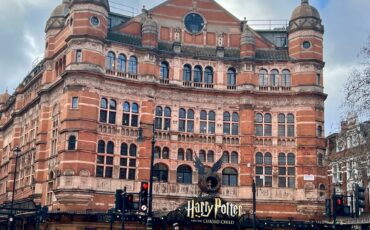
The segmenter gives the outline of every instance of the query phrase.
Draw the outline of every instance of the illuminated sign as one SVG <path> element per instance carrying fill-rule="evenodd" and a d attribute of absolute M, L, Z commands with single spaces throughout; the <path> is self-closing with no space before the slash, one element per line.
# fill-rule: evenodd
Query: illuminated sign
<path fill-rule="evenodd" d="M 227 202 L 220 198 L 216 197 L 215 198 L 201 199 L 197 199 L 189 200 L 186 204 L 183 210 L 184 214 L 191 222 L 196 223 L 218 224 L 225 225 L 234 225 L 242 215 L 242 209 L 241 205 L 237 205 L 229 202 Z"/>

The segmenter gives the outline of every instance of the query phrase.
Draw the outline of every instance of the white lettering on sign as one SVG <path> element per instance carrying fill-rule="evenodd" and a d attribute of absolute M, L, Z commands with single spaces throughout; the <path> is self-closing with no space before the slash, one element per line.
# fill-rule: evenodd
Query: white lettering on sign
<path fill-rule="evenodd" d="M 315 177 L 314 175 L 304 175 L 304 181 L 314 181 Z"/>
<path fill-rule="evenodd" d="M 212 218 L 217 219 L 217 215 L 220 214 L 225 215 L 229 217 L 240 217 L 242 214 L 242 209 L 241 205 L 236 205 L 230 202 L 222 203 L 222 200 L 219 198 L 215 198 L 213 205 L 211 202 L 207 201 L 198 201 L 192 200 L 188 201 L 187 208 L 186 206 L 187 217 L 192 219 L 197 218 Z M 211 217 L 211 213 L 215 214 L 213 215 L 215 216 Z"/>

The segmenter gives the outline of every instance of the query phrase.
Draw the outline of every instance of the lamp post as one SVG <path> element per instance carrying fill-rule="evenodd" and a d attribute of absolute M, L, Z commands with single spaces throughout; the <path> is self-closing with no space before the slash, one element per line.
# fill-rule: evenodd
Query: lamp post
<path fill-rule="evenodd" d="M 253 202 L 253 230 L 256 230 L 256 186 L 254 178 L 252 182 L 252 186 Z"/>
<path fill-rule="evenodd" d="M 15 222 L 13 214 L 14 199 L 15 195 L 15 188 L 16 180 L 17 170 L 18 156 L 21 151 L 21 150 L 18 146 L 13 150 L 15 154 L 15 164 L 13 178 L 14 176 L 13 181 L 12 196 L 10 208 L 10 213 L 8 217 L 9 222 L 8 227 L 9 230 L 12 230 L 13 228 L 14 222 Z"/>
<path fill-rule="evenodd" d="M 152 128 L 152 133 L 151 148 L 151 152 L 150 171 L 149 185 L 148 198 L 148 210 L 147 217 L 146 228 L 147 230 L 151 230 L 153 226 L 153 215 L 152 208 L 153 188 L 153 174 L 154 162 L 155 142 L 156 144 L 155 135 L 155 121 L 153 121 Z M 144 137 L 143 136 L 143 129 L 141 126 L 139 129 L 138 136 L 138 140 L 139 142 L 143 141 Z"/>

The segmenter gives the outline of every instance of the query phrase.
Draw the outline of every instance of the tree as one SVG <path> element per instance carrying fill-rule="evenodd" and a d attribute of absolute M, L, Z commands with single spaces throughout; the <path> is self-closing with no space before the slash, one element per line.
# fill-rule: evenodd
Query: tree
<path fill-rule="evenodd" d="M 361 67 L 356 69 L 353 71 L 345 84 L 345 96 L 344 107 L 350 111 L 355 112 L 362 117 L 369 118 L 370 116 L 370 34 L 367 40 L 367 44 L 363 47 L 360 53 L 363 59 L 361 63 Z"/>

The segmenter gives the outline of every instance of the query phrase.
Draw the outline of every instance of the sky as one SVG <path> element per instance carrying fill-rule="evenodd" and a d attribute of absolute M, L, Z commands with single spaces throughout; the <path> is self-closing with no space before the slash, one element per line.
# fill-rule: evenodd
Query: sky
<path fill-rule="evenodd" d="M 354 69 L 360 67 L 360 61 L 359 52 L 365 44 L 370 32 L 370 19 L 369 14 L 370 0 L 310 0 L 310 4 L 314 6 L 319 10 L 325 27 L 324 42 L 324 60 L 326 64 L 324 71 L 324 90 L 328 97 L 325 104 L 325 135 L 338 131 L 340 122 L 345 116 L 341 108 L 344 93 L 343 88 L 344 83 Z M 7 89 L 12 94 L 16 87 L 32 68 L 37 58 L 42 58 L 45 45 L 44 38 L 44 30 L 46 22 L 52 11 L 63 0 L 0 0 L 0 93 Z M 248 20 L 266 20 L 289 19 L 293 9 L 300 4 L 301 0 L 215 0 L 226 9 L 241 20 L 245 17 Z M 165 1 L 162 0 L 110 0 L 111 10 L 115 12 L 131 15 L 133 11 L 138 12 L 144 6 L 149 9 Z"/>

